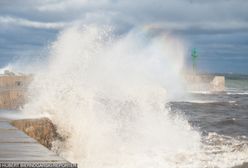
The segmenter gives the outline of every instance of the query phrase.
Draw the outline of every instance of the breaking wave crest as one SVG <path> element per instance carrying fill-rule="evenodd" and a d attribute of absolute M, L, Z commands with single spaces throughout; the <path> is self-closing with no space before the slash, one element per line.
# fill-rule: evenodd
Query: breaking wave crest
<path fill-rule="evenodd" d="M 79 163 L 79 167 L 100 168 L 112 168 L 121 167 L 125 168 L 154 167 L 158 168 L 187 167 L 195 168 L 212 165 L 222 167 L 228 165 L 232 165 L 232 161 L 226 161 L 220 156 L 218 162 L 212 162 L 213 155 L 208 155 L 200 133 L 192 128 L 184 117 L 178 114 L 171 114 L 170 108 L 166 107 L 166 102 L 175 100 L 184 94 L 184 85 L 180 75 L 183 64 L 184 48 L 180 41 L 169 36 L 155 37 L 139 30 L 133 31 L 126 35 L 120 36 L 113 36 L 109 28 L 101 28 L 93 26 L 76 26 L 62 31 L 57 40 L 51 46 L 49 61 L 49 65 L 42 68 L 35 74 L 34 79 L 29 89 L 30 100 L 24 107 L 22 111 L 27 114 L 34 114 L 47 116 L 57 125 L 59 133 L 64 137 L 65 141 L 55 141 L 52 149 L 70 161 Z"/>

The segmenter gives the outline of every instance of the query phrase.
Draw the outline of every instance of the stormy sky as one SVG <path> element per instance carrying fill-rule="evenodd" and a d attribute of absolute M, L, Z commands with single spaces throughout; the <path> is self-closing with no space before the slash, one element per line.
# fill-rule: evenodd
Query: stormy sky
<path fill-rule="evenodd" d="M 59 31 L 68 26 L 79 23 L 82 24 L 92 24 L 111 25 L 115 27 L 117 33 L 122 34 L 138 27 L 146 27 L 156 32 L 162 33 L 165 32 L 173 34 L 184 40 L 189 48 L 197 48 L 200 56 L 198 62 L 199 69 L 204 72 L 248 73 L 248 0 L 34 0 L 0 0 L 0 68 L 15 60 L 22 59 L 34 59 L 46 51 L 46 46 L 55 39 Z M 190 63 L 190 50 L 187 59 Z"/>

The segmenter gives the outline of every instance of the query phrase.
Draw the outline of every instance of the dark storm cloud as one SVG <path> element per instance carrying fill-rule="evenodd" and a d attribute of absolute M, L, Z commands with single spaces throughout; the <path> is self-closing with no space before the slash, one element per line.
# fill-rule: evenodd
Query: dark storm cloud
<path fill-rule="evenodd" d="M 51 20 L 62 22 L 66 21 L 68 22 L 73 21 L 92 22 L 111 23 L 120 22 L 124 24 L 131 24 L 135 25 L 148 24 L 160 24 L 166 27 L 165 22 L 170 26 L 173 25 L 179 28 L 192 25 L 192 27 L 203 27 L 207 30 L 207 24 L 211 25 L 210 30 L 213 25 L 217 26 L 222 26 L 223 28 L 226 24 L 226 30 L 230 26 L 232 28 L 247 27 L 247 21 L 248 17 L 247 14 L 248 2 L 245 0 L 187 0 L 138 0 L 134 1 L 128 0 L 100 0 L 96 1 L 76 0 L 44 0 L 40 1 L 24 0 L 26 1 L 18 0 L 11 1 L 3 0 L 0 9 L 1 15 L 9 15 L 31 20 L 44 22 L 46 21 L 51 22 Z"/>
<path fill-rule="evenodd" d="M 170 32 L 180 36 L 188 41 L 190 47 L 197 47 L 201 55 L 201 63 L 205 61 L 206 64 L 209 64 L 213 58 L 222 66 L 221 60 L 226 59 L 231 59 L 238 60 L 243 57 L 248 67 L 248 51 L 246 46 L 248 45 L 247 39 L 248 35 L 248 0 L 152 0 L 99 0 L 95 1 L 89 0 L 42 0 L 38 1 L 30 0 L 0 0 L 0 41 L 2 46 L 1 50 L 9 45 L 22 46 L 21 43 L 25 43 L 30 45 L 30 50 L 34 50 L 34 44 L 46 45 L 46 39 L 53 38 L 60 29 L 75 23 L 83 23 L 106 24 L 113 25 L 118 33 L 123 33 L 137 27 L 145 28 L 153 32 L 161 33 L 162 32 Z M 28 30 L 27 37 L 29 34 L 33 36 L 32 40 L 23 38 L 20 43 L 19 37 L 11 35 L 9 30 L 19 31 L 21 27 Z M 48 33 L 42 33 L 41 29 L 46 29 Z M 222 69 L 224 72 L 225 65 Z M 35 30 L 40 28 L 40 31 Z M 201 68 L 204 70 L 207 68 Z"/>

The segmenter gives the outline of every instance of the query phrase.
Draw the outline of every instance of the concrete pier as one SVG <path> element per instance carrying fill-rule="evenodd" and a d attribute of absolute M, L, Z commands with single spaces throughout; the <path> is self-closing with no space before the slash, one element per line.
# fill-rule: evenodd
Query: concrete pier
<path fill-rule="evenodd" d="M 225 76 L 208 75 L 194 74 L 188 74 L 186 75 L 185 76 L 186 83 L 187 85 L 187 89 L 191 91 L 202 91 L 219 92 L 224 92 L 225 90 Z"/>
<path fill-rule="evenodd" d="M 38 164 L 42 164 L 46 165 L 43 167 L 75 167 L 77 166 L 70 163 L 64 159 L 58 156 L 54 153 L 43 146 L 33 139 L 17 129 L 10 124 L 10 120 L 2 118 L 0 118 L 0 165 L 8 167 L 8 164 L 18 163 L 22 163 L 17 166 L 18 167 L 38 167 Z M 52 163 L 52 166 L 47 166 Z M 30 165 L 35 165 L 33 166 Z"/>

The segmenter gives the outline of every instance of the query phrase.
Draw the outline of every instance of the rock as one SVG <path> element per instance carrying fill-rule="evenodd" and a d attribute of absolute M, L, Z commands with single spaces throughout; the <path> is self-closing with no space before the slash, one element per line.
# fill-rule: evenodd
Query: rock
<path fill-rule="evenodd" d="M 28 135 L 36 140 L 41 144 L 50 149 L 52 148 L 52 142 L 61 138 L 57 132 L 56 126 L 47 118 L 41 118 L 39 119 L 27 119 L 15 120 L 11 122 L 11 124 Z"/>
<path fill-rule="evenodd" d="M 248 162 L 246 162 L 241 165 L 235 166 L 232 168 L 248 168 Z"/>

